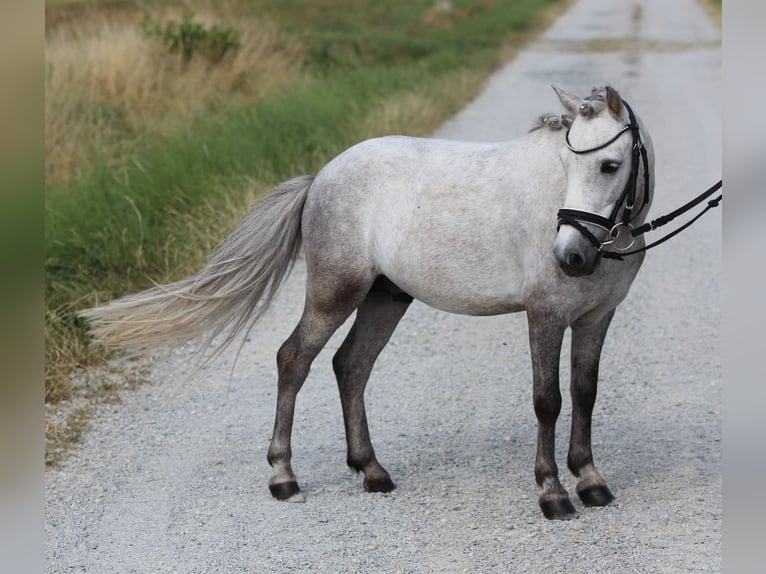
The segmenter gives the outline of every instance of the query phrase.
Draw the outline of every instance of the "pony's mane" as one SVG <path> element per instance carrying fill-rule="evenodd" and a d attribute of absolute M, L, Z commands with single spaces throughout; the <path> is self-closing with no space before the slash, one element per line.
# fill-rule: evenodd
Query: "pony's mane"
<path fill-rule="evenodd" d="M 570 114 L 562 114 L 558 115 L 554 114 L 542 114 L 535 119 L 535 125 L 529 130 L 532 132 L 544 128 L 555 131 L 570 127 L 574 119 Z"/>

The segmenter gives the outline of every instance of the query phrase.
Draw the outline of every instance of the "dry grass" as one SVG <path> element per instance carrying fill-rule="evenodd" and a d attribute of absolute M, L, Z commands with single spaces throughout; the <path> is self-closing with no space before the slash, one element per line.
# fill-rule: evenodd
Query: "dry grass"
<path fill-rule="evenodd" d="M 194 58 L 185 66 L 178 54 L 172 54 L 158 40 L 146 37 L 140 28 L 140 15 L 115 19 L 104 16 L 100 19 L 58 26 L 46 36 L 46 187 L 62 187 L 82 176 L 96 158 L 109 158 L 118 165 L 145 134 L 168 134 L 176 127 L 212 113 L 256 101 L 275 92 L 295 78 L 300 60 L 300 46 L 282 37 L 275 27 L 253 19 L 237 22 L 236 28 L 241 34 L 241 49 L 214 66 L 203 58 Z M 169 11 L 154 16 L 158 21 L 180 20 L 181 15 Z M 219 20 L 201 15 L 194 19 L 208 26 Z"/>
<path fill-rule="evenodd" d="M 423 91 L 396 94 L 383 102 L 364 122 L 359 140 L 390 134 L 399 134 L 405 132 L 412 136 L 429 136 L 444 120 L 445 116 L 456 112 L 468 101 L 475 97 L 486 80 L 486 72 L 482 70 L 468 70 L 464 69 L 446 75 L 431 84 Z M 435 94 L 439 94 L 439 106 L 434 106 Z"/>

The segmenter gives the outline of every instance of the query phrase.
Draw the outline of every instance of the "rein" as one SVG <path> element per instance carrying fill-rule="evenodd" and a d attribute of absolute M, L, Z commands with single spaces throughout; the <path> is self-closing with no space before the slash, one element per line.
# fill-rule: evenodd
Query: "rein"
<path fill-rule="evenodd" d="M 609 218 L 586 211 L 562 208 L 558 212 L 558 225 L 566 224 L 574 227 L 589 240 L 596 250 L 605 258 L 620 260 L 627 256 L 644 252 L 666 241 L 690 226 L 709 210 L 721 204 L 722 193 L 708 202 L 706 208 L 685 224 L 658 240 L 641 248 L 629 251 L 637 237 L 664 225 L 696 206 L 722 187 L 722 179 L 707 190 L 679 208 L 650 222 L 633 229 L 632 222 L 649 203 L 649 174 L 646 148 L 640 138 L 639 127 L 632 109 L 626 101 L 621 100 L 629 115 L 629 123 L 625 125 L 609 140 L 602 144 L 590 148 L 582 149 L 574 148 L 569 139 L 570 126 L 565 135 L 566 145 L 574 154 L 587 154 L 607 147 L 628 131 L 632 132 L 633 142 L 631 157 L 631 172 L 625 187 Z M 639 161 L 643 169 L 643 201 L 632 220 L 631 218 L 635 206 Z M 610 239 L 600 242 L 595 236 L 582 222 L 595 225 L 607 231 Z M 613 246 L 617 251 L 607 251 L 602 248 L 608 245 Z M 617 222 L 617 215 L 623 207 L 621 221 Z"/>
<path fill-rule="evenodd" d="M 667 214 L 631 230 L 629 234 L 634 238 L 653 230 L 668 223 L 678 216 L 688 211 L 710 196 L 722 187 L 722 180 L 720 180 L 707 190 L 679 208 Z M 706 207 L 693 218 L 678 228 L 656 241 L 639 249 L 617 253 L 609 251 L 602 251 L 602 255 L 606 258 L 622 260 L 624 256 L 632 255 L 646 251 L 664 242 L 673 237 L 691 225 L 711 209 L 719 206 L 722 200 L 722 193 L 716 197 L 708 201 Z"/>

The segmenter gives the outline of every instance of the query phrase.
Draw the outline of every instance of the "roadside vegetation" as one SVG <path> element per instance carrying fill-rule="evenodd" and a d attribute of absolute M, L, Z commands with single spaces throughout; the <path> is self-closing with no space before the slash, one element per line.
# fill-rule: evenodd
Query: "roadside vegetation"
<path fill-rule="evenodd" d="M 105 363 L 102 351 L 88 346 L 83 326 L 74 316 L 75 311 L 195 271 L 261 194 L 283 179 L 315 171 L 339 152 L 361 139 L 391 133 L 427 135 L 477 93 L 487 75 L 568 3 L 564 0 L 439 0 L 316 0 L 140 1 L 48 0 L 46 10 L 46 401 L 52 414 L 47 419 L 48 463 L 55 462 L 68 442 L 78 439 L 93 397 L 114 396 L 113 376 L 87 377 L 88 370 Z M 84 397 L 83 404 L 63 417 L 56 405 Z M 140 380 L 140 370 L 126 375 L 130 385 Z"/>

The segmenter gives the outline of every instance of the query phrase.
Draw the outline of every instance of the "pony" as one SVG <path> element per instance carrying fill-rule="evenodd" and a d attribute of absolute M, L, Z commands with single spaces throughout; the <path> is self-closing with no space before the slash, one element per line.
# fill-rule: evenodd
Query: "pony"
<path fill-rule="evenodd" d="M 621 231 L 643 223 L 651 204 L 654 186 L 654 151 L 645 126 L 612 86 L 596 88 L 585 98 L 552 86 L 566 113 L 542 117 L 535 129 L 511 141 L 482 143 L 387 135 L 358 143 L 331 160 L 316 174 L 297 177 L 272 188 L 212 254 L 207 264 L 195 275 L 82 311 L 95 343 L 142 353 L 163 344 L 180 344 L 205 334 L 217 353 L 262 316 L 303 248 L 307 273 L 305 304 L 300 321 L 277 352 L 278 384 L 275 422 L 267 458 L 273 472 L 267 486 L 279 501 L 303 497 L 292 467 L 291 440 L 296 398 L 315 359 L 335 331 L 356 311 L 354 323 L 332 361 L 340 395 L 346 434 L 348 466 L 362 473 L 366 492 L 389 492 L 396 486 L 377 459 L 368 430 L 364 394 L 375 361 L 414 299 L 451 314 L 486 315 L 526 312 L 533 372 L 532 392 L 538 430 L 534 477 L 540 488 L 539 505 L 546 518 L 567 519 L 578 515 L 562 483 L 554 455 L 555 426 L 560 411 L 559 364 L 564 330 L 571 328 L 571 376 L 572 420 L 567 466 L 577 478 L 576 493 L 586 506 L 605 506 L 615 499 L 595 465 L 591 447 L 591 425 L 602 345 L 616 308 L 625 298 L 645 256 L 607 259 L 604 247 L 616 243 Z"/>

